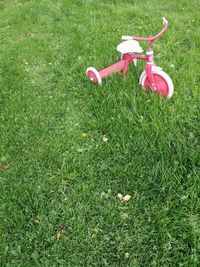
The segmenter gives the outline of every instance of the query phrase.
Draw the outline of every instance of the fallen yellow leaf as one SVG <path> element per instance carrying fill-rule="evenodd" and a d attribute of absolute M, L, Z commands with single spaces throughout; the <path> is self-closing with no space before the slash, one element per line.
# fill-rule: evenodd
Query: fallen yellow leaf
<path fill-rule="evenodd" d="M 83 137 L 87 137 L 87 133 L 84 132 L 84 134 L 83 132 L 81 136 Z"/>
<path fill-rule="evenodd" d="M 60 240 L 61 236 L 61 234 L 62 233 L 58 232 L 56 238 L 58 240 Z"/>
<path fill-rule="evenodd" d="M 35 219 L 35 223 L 38 224 L 41 222 L 37 219 Z"/>
<path fill-rule="evenodd" d="M 125 201 L 129 201 L 131 198 L 131 196 L 129 195 L 125 195 L 123 199 Z"/>

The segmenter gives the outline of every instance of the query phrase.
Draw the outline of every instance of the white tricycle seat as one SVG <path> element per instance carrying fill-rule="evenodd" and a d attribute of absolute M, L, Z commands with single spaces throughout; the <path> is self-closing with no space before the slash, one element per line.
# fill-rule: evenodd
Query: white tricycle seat
<path fill-rule="evenodd" d="M 117 46 L 117 51 L 118 51 L 123 54 L 128 53 L 139 53 L 143 52 L 143 50 L 139 44 L 140 43 L 135 40 L 129 40 L 125 41 L 121 43 Z"/>

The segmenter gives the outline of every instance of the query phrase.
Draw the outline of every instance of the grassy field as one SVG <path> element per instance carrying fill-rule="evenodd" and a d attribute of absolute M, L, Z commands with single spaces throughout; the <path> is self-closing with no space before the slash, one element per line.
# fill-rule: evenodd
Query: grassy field
<path fill-rule="evenodd" d="M 124 1 L 110 0 L 61 0 L 57 1 L 49 0 L 6 0 L 0 2 L 0 203 L 0 266 L 13 267 L 41 266 L 92 267 L 110 266 L 117 267 L 175 266 L 194 267 L 199 266 L 200 236 L 199 196 L 200 188 L 199 153 L 200 149 L 199 134 L 199 87 L 200 79 L 199 66 L 200 36 L 199 19 L 200 5 L 198 0 L 159 1 L 131 0 Z M 173 98 L 167 101 L 151 93 L 144 92 L 139 86 L 138 79 L 144 68 L 143 63 L 139 63 L 137 67 L 131 66 L 125 78 L 118 75 L 113 75 L 104 81 L 102 87 L 96 87 L 85 77 L 85 71 L 88 66 L 95 66 L 98 70 L 118 60 L 119 56 L 116 47 L 121 39 L 121 35 L 142 35 L 147 36 L 157 33 L 162 27 L 162 15 L 169 20 L 169 29 L 154 45 L 156 63 L 170 75 L 175 85 L 175 93 Z M 118 193 L 131 195 L 130 201 L 122 201 L 117 198 Z"/>

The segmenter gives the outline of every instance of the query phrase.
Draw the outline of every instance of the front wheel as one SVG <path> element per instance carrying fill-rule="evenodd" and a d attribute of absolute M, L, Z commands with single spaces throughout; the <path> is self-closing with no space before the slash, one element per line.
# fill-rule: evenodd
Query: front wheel
<path fill-rule="evenodd" d="M 173 96 L 174 90 L 174 86 L 172 81 L 168 74 L 158 68 L 158 70 L 153 70 L 153 75 L 156 87 L 156 89 L 155 93 L 156 93 L 169 99 L 170 98 Z M 139 83 L 145 90 L 149 88 L 150 90 L 150 87 L 146 71 L 142 71 L 144 72 L 141 74 Z"/>

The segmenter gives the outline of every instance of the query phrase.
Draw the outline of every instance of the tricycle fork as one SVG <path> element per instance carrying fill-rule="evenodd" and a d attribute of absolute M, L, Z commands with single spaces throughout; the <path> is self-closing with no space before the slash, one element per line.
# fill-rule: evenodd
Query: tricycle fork
<path fill-rule="evenodd" d="M 150 88 L 154 91 L 156 91 L 156 86 L 152 70 L 153 70 L 154 63 L 153 54 L 153 50 L 149 49 L 146 54 L 147 55 L 146 58 L 147 61 L 146 68 L 145 68 L 149 83 Z"/>

